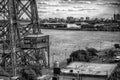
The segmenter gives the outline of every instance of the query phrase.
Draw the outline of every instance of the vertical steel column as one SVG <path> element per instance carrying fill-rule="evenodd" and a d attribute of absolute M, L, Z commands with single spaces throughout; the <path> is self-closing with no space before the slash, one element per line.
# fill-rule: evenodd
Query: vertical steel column
<path fill-rule="evenodd" d="M 18 25 L 17 24 L 17 10 L 16 9 L 17 5 L 15 0 L 9 0 L 9 17 L 10 27 L 9 25 L 10 29 L 10 35 L 9 33 L 10 39 L 11 53 L 12 67 L 14 77 L 16 74 L 16 51 L 17 49 L 16 45 L 17 37 L 16 39 L 17 35 L 17 29 Z"/>
<path fill-rule="evenodd" d="M 33 34 L 37 34 L 41 33 L 40 28 L 38 21 L 38 16 L 37 5 L 35 0 L 30 0 L 31 10 L 31 14 L 32 18 L 31 21 L 33 25 Z"/>
<path fill-rule="evenodd" d="M 50 67 L 50 45 L 49 47 L 48 45 L 47 49 L 48 61 L 48 67 Z M 49 37 L 48 40 L 49 42 Z M 47 44 L 49 45 L 49 43 Z"/>

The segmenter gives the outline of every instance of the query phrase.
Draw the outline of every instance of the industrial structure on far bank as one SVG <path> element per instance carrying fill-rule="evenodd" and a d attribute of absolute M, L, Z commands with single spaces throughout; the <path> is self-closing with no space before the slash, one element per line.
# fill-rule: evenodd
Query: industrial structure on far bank
<path fill-rule="evenodd" d="M 0 25 L 0 80 L 119 80 L 120 78 L 120 60 L 119 56 L 120 52 L 120 46 L 119 44 L 115 44 L 113 51 L 105 51 L 103 55 L 99 55 L 100 51 L 96 51 L 93 49 L 87 49 L 87 51 L 79 50 L 77 51 L 79 52 L 74 52 L 73 55 L 71 54 L 70 58 L 66 60 L 65 59 L 66 63 L 62 64 L 63 63 L 56 62 L 52 68 L 50 66 L 50 53 L 49 46 L 50 48 L 49 41 L 49 35 L 45 35 L 45 34 L 41 32 L 38 15 L 36 0 L 0 0 L 0 13 L 2 17 L 1 16 Z M 23 25 L 24 21 L 22 18 L 25 14 L 28 18 L 28 22 Z M 78 29 L 78 26 L 76 25 L 69 24 L 68 27 L 72 26 L 76 26 Z M 108 58 L 112 60 L 108 61 Z M 97 62 L 101 61 L 100 62 L 100 63 Z"/>

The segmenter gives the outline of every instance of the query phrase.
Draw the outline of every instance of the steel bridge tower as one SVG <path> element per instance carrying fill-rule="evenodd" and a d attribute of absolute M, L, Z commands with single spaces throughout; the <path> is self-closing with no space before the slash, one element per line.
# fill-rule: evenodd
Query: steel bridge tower
<path fill-rule="evenodd" d="M 49 36 L 47 35 L 42 34 L 40 28 L 38 20 L 39 19 L 38 16 L 37 5 L 35 0 L 0 0 L 0 60 L 0 64 L 6 71 L 11 73 L 15 76 L 19 70 L 20 68 L 27 67 L 34 67 L 38 73 L 38 75 L 42 67 L 48 67 L 49 65 Z M 26 18 L 27 20 L 23 19 Z"/>

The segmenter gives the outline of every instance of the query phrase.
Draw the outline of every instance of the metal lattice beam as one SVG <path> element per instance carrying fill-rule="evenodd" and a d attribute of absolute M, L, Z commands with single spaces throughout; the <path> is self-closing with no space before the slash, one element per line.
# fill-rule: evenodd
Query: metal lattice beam
<path fill-rule="evenodd" d="M 39 27 L 38 18 L 38 14 L 36 2 L 35 0 L 0 0 L 0 13 L 3 18 L 0 21 L 0 52 L 2 55 L 2 61 L 1 65 L 3 66 L 5 70 L 9 72 L 11 69 L 13 73 L 13 75 L 17 75 L 16 74 L 18 67 L 23 66 L 36 65 L 40 67 L 47 67 L 45 66 L 49 65 L 49 58 L 46 62 L 46 58 L 45 51 L 46 51 L 48 56 L 47 57 L 48 59 L 49 57 L 49 45 L 48 40 L 49 42 L 48 36 L 45 36 L 45 38 L 40 38 L 42 45 L 42 47 L 36 47 L 28 48 L 28 47 L 23 49 L 22 45 L 22 43 L 24 47 L 25 46 L 24 41 L 24 37 L 27 35 L 31 34 L 36 35 L 41 34 L 40 25 Z M 22 19 L 24 16 L 28 18 L 28 21 L 26 21 Z M 37 41 L 37 37 L 32 37 L 35 38 Z M 31 42 L 34 41 L 33 39 Z M 46 42 L 43 41 L 46 40 Z M 36 42 L 35 45 L 37 45 Z"/>

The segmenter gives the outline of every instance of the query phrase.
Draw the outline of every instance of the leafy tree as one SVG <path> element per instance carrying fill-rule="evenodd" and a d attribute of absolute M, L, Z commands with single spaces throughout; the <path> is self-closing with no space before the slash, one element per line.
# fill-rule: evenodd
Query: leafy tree
<path fill-rule="evenodd" d="M 73 52 L 72 52 L 70 56 L 71 59 L 73 59 L 73 61 L 88 61 L 88 57 L 89 59 L 87 52 L 84 50 L 78 50 Z"/>
<path fill-rule="evenodd" d="M 89 56 L 97 56 L 96 52 L 97 54 L 98 51 L 94 48 L 90 48 L 86 47 L 86 49 L 89 54 Z"/>

